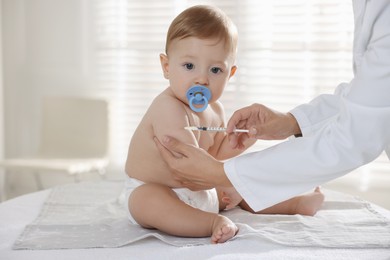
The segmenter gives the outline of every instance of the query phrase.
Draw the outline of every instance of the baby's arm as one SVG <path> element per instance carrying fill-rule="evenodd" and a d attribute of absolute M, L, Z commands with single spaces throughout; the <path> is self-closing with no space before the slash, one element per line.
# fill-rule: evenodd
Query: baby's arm
<path fill-rule="evenodd" d="M 240 154 L 246 150 L 253 145 L 256 141 L 256 139 L 252 138 L 246 138 L 244 142 L 243 141 L 244 148 L 239 149 L 235 148 L 232 148 L 232 147 L 229 142 L 229 138 L 227 134 L 225 133 L 219 133 L 224 136 L 222 137 L 218 147 L 217 152 L 214 157 L 218 159 L 219 160 L 224 160 L 229 159 L 236 156 Z M 248 135 L 245 133 L 236 133 L 234 134 L 244 135 Z M 214 145 L 218 145 L 217 141 Z"/>
<path fill-rule="evenodd" d="M 220 132 L 215 135 L 214 140 L 214 145 L 209 148 L 208 151 L 212 156 L 219 160 L 224 160 L 229 159 L 238 155 L 253 145 L 256 141 L 256 139 L 245 138 L 243 142 L 244 148 L 240 149 L 232 148 L 229 142 L 229 136 L 224 132 Z M 213 105 L 213 109 L 215 113 L 219 117 L 217 121 L 221 122 L 220 123 L 220 127 L 226 127 L 224 108 L 220 102 L 215 102 Z M 233 133 L 240 135 L 246 135 L 248 138 L 247 133 Z"/>
<path fill-rule="evenodd" d="M 232 148 L 229 143 L 228 136 L 226 133 L 222 132 L 219 136 L 215 138 L 216 141 L 210 152 L 216 159 L 223 160 L 228 159 L 238 155 L 255 143 L 257 139 L 248 139 L 244 142 L 245 148 L 241 149 Z M 220 189 L 223 205 L 226 210 L 232 209 L 241 203 L 242 199 L 241 195 L 233 187 L 229 188 L 224 187 L 220 187 L 216 189 Z M 212 154 L 214 148 L 217 153 Z"/>
<path fill-rule="evenodd" d="M 226 209 L 224 210 L 229 210 L 234 208 L 235 207 L 239 204 L 240 204 L 243 199 L 239 193 L 232 187 L 229 188 L 225 187 L 218 187 L 217 190 L 220 194 L 220 195 L 222 202 L 222 206 L 221 210 Z"/>
<path fill-rule="evenodd" d="M 214 144 L 208 151 L 212 156 L 219 160 L 224 160 L 229 159 L 238 155 L 253 145 L 256 141 L 256 139 L 252 138 L 246 138 L 246 139 L 243 143 L 245 148 L 241 149 L 233 148 L 232 147 L 229 142 L 229 136 L 224 132 L 220 132 L 215 135 L 214 142 Z M 248 135 L 245 133 L 236 133 L 234 134 L 244 135 Z"/>

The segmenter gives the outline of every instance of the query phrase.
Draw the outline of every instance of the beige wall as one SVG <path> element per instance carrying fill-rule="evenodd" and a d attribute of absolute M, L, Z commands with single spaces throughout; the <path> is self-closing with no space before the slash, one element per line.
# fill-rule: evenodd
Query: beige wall
<path fill-rule="evenodd" d="M 3 97 L 2 104 L 3 124 L 2 133 L 5 137 L 1 146 L 3 150 L 3 156 L 7 158 L 20 157 L 34 155 L 38 149 L 40 128 L 41 100 L 42 96 L 59 95 L 81 95 L 84 77 L 86 73 L 82 70 L 84 57 L 81 52 L 84 48 L 83 28 L 80 18 L 84 1 L 72 0 L 0 0 L 2 4 L 2 11 L 1 15 L 3 40 L 2 45 L 4 50 L 2 55 L 3 65 Z M 7 198 L 12 197 L 13 190 L 21 188 L 26 192 L 35 191 L 37 187 L 32 174 L 21 172 L 14 173 L 10 169 L 7 173 Z M 56 181 L 62 176 L 55 176 Z M 47 178 L 43 178 L 45 185 Z"/>
<path fill-rule="evenodd" d="M 2 1 L 0 1 L 0 160 L 3 159 L 4 155 L 4 125 L 3 121 L 4 113 L 4 107 L 3 96 L 4 98 L 3 91 L 3 68 L 2 63 L 3 65 L 2 50 L 2 16 Z M 2 200 L 2 196 L 4 179 L 4 174 L 2 169 L 0 169 L 0 201 Z"/>
<path fill-rule="evenodd" d="M 4 150 L 3 151 L 4 144 L 3 140 L 4 132 L 3 118 L 4 114 L 4 110 L 3 93 L 3 66 L 2 47 L 2 19 L 0 19 L 0 158 L 1 160 L 3 158 L 3 154 Z M 0 18 L 2 17 L 2 1 L 0 1 Z"/>

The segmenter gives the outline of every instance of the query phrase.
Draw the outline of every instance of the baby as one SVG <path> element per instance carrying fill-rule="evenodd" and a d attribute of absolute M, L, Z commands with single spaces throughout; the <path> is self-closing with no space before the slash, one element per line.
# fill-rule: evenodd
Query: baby
<path fill-rule="evenodd" d="M 154 99 L 135 132 L 130 143 L 126 165 L 126 172 L 128 176 L 126 180 L 128 202 L 129 220 L 146 228 L 157 229 L 172 235 L 187 237 L 202 237 L 211 236 L 211 243 L 222 243 L 233 237 L 238 231 L 237 226 L 228 218 L 218 213 L 226 208 L 232 208 L 239 202 L 242 208 L 252 211 L 234 190 L 215 189 L 196 191 L 189 190 L 173 179 L 168 167 L 160 156 L 153 140 L 154 136 L 159 139 L 168 134 L 184 142 L 200 147 L 217 159 L 224 160 L 240 154 L 243 150 L 230 148 L 226 132 L 193 132 L 184 129 L 189 126 L 225 126 L 225 118 L 223 106 L 218 100 L 221 96 L 230 79 L 236 72 L 235 60 L 237 49 L 237 31 L 235 25 L 222 11 L 215 7 L 200 5 L 186 9 L 174 19 L 169 28 L 166 41 L 165 54 L 160 54 L 160 61 L 164 77 L 169 80 L 169 86 Z M 317 211 L 323 200 L 322 194 L 317 190 L 311 194 L 294 198 L 265 210 L 264 213 L 299 214 L 303 210 L 304 215 L 308 208 L 311 216 Z M 245 149 L 251 146 L 256 140 L 250 139 L 245 142 Z"/>

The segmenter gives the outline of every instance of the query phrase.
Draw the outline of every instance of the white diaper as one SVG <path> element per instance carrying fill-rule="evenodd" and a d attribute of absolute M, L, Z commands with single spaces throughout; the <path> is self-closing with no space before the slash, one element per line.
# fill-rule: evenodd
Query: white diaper
<path fill-rule="evenodd" d="M 192 191 L 186 188 L 175 188 L 171 189 L 176 193 L 180 200 L 193 207 L 207 212 L 215 213 L 219 213 L 219 203 L 216 190 L 214 189 L 198 191 Z M 128 200 L 131 194 L 135 188 L 145 183 L 133 178 L 131 178 L 126 175 L 125 186 L 125 191 L 126 199 L 125 205 L 128 215 L 129 220 L 134 224 L 138 224 L 131 215 L 128 206 Z"/>

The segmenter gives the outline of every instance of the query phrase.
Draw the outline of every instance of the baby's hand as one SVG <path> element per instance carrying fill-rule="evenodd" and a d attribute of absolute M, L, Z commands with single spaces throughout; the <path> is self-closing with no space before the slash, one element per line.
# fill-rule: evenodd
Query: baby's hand
<path fill-rule="evenodd" d="M 229 142 L 231 148 L 236 149 L 240 149 L 238 150 L 244 151 L 253 145 L 257 140 L 258 139 L 253 138 L 253 131 L 255 131 L 255 129 L 253 128 L 248 130 L 251 132 L 247 133 L 232 133 L 228 134 L 228 138 Z"/>
<path fill-rule="evenodd" d="M 219 189 L 222 191 L 222 202 L 226 203 L 226 205 L 225 209 L 228 210 L 232 209 L 238 205 L 242 200 L 242 198 L 238 192 L 232 187 L 233 188 L 223 188 Z"/>

